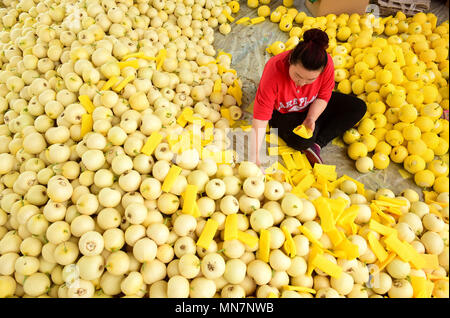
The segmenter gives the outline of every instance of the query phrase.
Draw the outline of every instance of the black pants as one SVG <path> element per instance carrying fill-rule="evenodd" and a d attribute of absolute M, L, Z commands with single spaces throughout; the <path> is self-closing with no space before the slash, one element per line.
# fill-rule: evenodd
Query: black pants
<path fill-rule="evenodd" d="M 352 127 L 361 120 L 365 113 L 367 108 L 366 103 L 362 100 L 354 96 L 337 92 L 333 92 L 326 108 L 316 121 L 313 136 L 309 139 L 305 139 L 293 133 L 294 128 L 302 124 L 307 115 L 308 111 L 300 112 L 295 112 L 284 114 L 274 110 L 272 117 L 269 122 L 270 128 L 277 128 L 279 137 L 283 139 L 287 145 L 297 150 L 304 150 L 316 143 L 322 148 L 324 147 L 337 136 L 341 136 L 344 132 Z"/>

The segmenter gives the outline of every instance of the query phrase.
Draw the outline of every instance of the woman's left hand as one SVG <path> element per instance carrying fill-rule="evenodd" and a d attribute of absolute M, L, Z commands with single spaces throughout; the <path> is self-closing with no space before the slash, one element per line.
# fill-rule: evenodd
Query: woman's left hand
<path fill-rule="evenodd" d="M 302 124 L 309 130 L 312 131 L 314 131 L 315 127 L 315 121 L 308 118 L 306 118 Z"/>

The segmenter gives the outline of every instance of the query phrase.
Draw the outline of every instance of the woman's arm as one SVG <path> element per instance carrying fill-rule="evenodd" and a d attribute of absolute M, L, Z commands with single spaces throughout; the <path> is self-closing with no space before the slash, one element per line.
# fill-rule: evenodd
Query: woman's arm
<path fill-rule="evenodd" d="M 249 156 L 249 160 L 255 163 L 259 166 L 260 164 L 259 155 L 262 143 L 265 138 L 267 123 L 268 125 L 268 120 L 260 120 L 253 118 L 252 123 L 251 137 L 250 144 Z"/>
<path fill-rule="evenodd" d="M 307 116 L 302 124 L 310 130 L 314 130 L 315 126 L 315 122 L 325 109 L 331 97 L 333 90 L 335 86 L 334 73 L 334 66 L 333 61 L 330 55 L 328 53 L 328 61 L 326 66 L 323 72 L 324 79 L 319 90 L 316 100 L 310 105 Z"/>
<path fill-rule="evenodd" d="M 328 103 L 328 102 L 319 98 L 318 97 L 310 106 L 307 115 L 303 123 L 304 126 L 308 129 L 314 131 L 315 127 L 315 122 L 325 109 Z"/>

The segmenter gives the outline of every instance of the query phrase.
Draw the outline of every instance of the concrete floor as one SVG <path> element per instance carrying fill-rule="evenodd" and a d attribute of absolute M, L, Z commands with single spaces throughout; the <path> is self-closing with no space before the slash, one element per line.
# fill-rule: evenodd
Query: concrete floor
<path fill-rule="evenodd" d="M 243 84 L 243 101 L 244 119 L 251 125 L 251 112 L 252 104 L 265 63 L 272 56 L 265 51 L 268 45 L 278 40 L 285 41 L 290 37 L 278 28 L 278 25 L 267 19 L 263 23 L 251 26 L 232 24 L 232 32 L 226 36 L 216 32 L 214 44 L 217 50 L 222 50 L 233 55 L 232 67 L 236 70 Z M 412 188 L 422 194 L 422 189 L 418 188 L 410 177 L 405 178 L 399 173 L 400 165 L 391 162 L 387 170 L 379 170 L 366 174 L 361 174 L 355 169 L 353 160 L 349 159 L 346 153 L 346 148 L 331 143 L 322 150 L 322 156 L 326 164 L 336 165 L 339 176 L 346 174 L 365 184 L 366 188 L 374 190 L 386 187 L 398 194 L 406 188 Z M 449 18 L 448 10 L 440 0 L 433 0 L 430 10 L 438 16 L 438 25 Z M 242 17 L 257 17 L 256 9 L 247 8 L 246 1 L 240 1 L 241 8 L 237 16 L 235 16 L 236 20 Z M 304 5 L 304 0 L 295 0 L 294 5 L 299 11 L 304 11 L 309 15 L 311 15 Z M 271 12 L 277 7 L 282 4 L 282 0 L 272 0 L 270 4 Z"/>

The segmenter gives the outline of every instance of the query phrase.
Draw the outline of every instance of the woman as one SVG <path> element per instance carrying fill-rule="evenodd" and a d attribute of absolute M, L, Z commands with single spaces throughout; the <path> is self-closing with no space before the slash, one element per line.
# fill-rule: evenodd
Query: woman
<path fill-rule="evenodd" d="M 330 141 L 355 125 L 364 115 L 366 111 L 366 103 L 359 98 L 333 91 L 335 85 L 334 76 L 334 67 L 332 58 L 326 51 L 328 44 L 328 35 L 319 29 L 310 29 L 304 33 L 303 40 L 292 50 L 284 52 L 273 57 L 266 63 L 255 98 L 252 126 L 252 139 L 250 153 L 250 159 L 260 166 L 259 153 L 268 122 L 270 127 L 278 129 L 278 134 L 290 147 L 304 152 L 311 164 L 323 162 L 319 153 Z M 292 131 L 301 124 L 314 133 L 310 139 L 304 139 Z"/>

